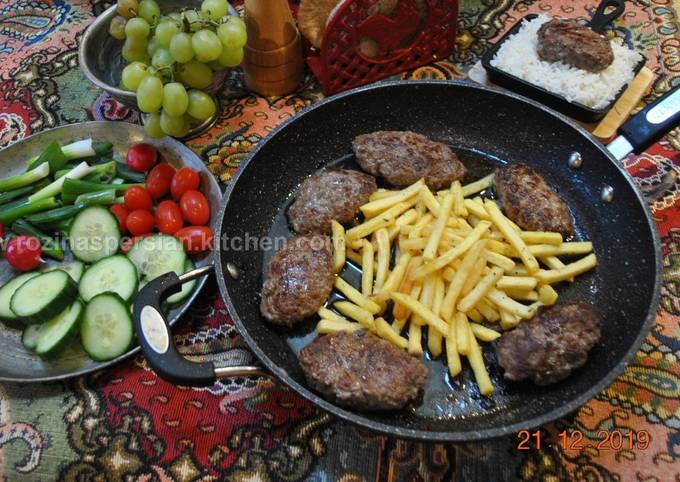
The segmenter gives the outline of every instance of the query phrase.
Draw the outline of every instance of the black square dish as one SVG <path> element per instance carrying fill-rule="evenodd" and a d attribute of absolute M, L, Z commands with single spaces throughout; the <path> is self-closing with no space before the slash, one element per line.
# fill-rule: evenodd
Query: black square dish
<path fill-rule="evenodd" d="M 524 22 L 532 20 L 539 16 L 535 14 L 531 14 L 524 17 L 505 34 L 482 58 L 482 64 L 486 71 L 490 81 L 500 86 L 533 99 L 547 106 L 579 121 L 591 123 L 598 121 L 609 111 L 627 88 L 628 84 L 622 87 L 611 102 L 605 107 L 601 109 L 594 109 L 578 102 L 571 102 L 562 96 L 549 91 L 508 73 L 491 65 L 491 61 L 495 56 L 502 44 L 513 35 L 517 33 Z M 634 78 L 647 61 L 644 56 L 634 68 Z"/>

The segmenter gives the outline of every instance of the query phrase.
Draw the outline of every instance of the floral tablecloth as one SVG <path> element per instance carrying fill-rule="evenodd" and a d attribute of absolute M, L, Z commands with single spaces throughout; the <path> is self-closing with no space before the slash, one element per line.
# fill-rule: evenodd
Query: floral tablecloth
<path fill-rule="evenodd" d="M 652 207 L 661 234 L 665 267 L 662 300 L 654 327 L 634 361 L 613 384 L 572 415 L 542 428 L 544 444 L 526 451 L 518 450 L 516 437 L 472 444 L 450 445 L 416 443 L 377 436 L 339 422 L 268 378 L 230 378 L 204 389 L 178 388 L 157 378 L 140 356 L 107 370 L 63 383 L 35 385 L 0 384 L 0 476 L 5 480 L 274 481 L 418 481 L 571 480 L 680 481 L 680 219 L 678 179 L 680 160 L 680 133 L 678 129 L 640 156 L 630 156 L 625 162 Z M 0 0 L 0 145 L 7 145 L 40 130 L 89 119 L 136 120 L 136 115 L 104 96 L 88 82 L 78 68 L 77 47 L 84 28 L 110 4 L 99 0 Z M 209 132 L 188 142 L 220 180 L 226 183 L 243 158 L 278 123 L 322 97 L 312 76 L 295 95 L 265 99 L 246 92 L 240 71 L 230 77 L 222 94 L 223 112 L 217 125 Z M 593 1 L 543 0 L 467 0 L 462 2 L 456 52 L 450 59 L 407 73 L 403 77 L 445 79 L 462 77 L 501 34 L 526 13 L 541 12 L 589 17 L 597 4 Z M 654 99 L 680 80 L 680 38 L 677 0 L 638 0 L 626 2 L 627 12 L 616 24 L 614 32 L 646 55 L 657 77 L 647 101 Z M 176 340 L 183 351 L 218 361 L 247 362 L 253 359 L 229 319 L 216 287 L 211 281 L 181 324 Z M 597 450 L 598 430 L 646 430 L 652 438 L 647 450 Z M 565 451 L 555 435 L 566 428 L 583 432 L 585 448 Z"/>

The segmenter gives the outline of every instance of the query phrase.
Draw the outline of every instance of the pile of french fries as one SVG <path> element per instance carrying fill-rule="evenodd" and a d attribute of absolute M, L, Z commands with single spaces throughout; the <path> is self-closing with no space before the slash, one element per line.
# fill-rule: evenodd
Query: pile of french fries
<path fill-rule="evenodd" d="M 335 272 L 340 273 L 348 260 L 362 268 L 361 285 L 359 290 L 337 275 L 334 286 L 346 299 L 320 310 L 317 331 L 324 334 L 365 328 L 417 357 L 423 355 L 423 332 L 427 329 L 427 349 L 432 357 L 439 357 L 445 351 L 450 375 L 455 378 L 461 371 L 461 355 L 467 357 L 481 393 L 488 396 L 494 389 L 484 363 L 479 341 L 489 342 L 501 336 L 499 330 L 508 330 L 533 317 L 539 306 L 556 304 L 558 294 L 551 285 L 563 281 L 569 281 L 597 265 L 591 242 L 564 242 L 560 233 L 523 231 L 502 213 L 495 201 L 477 195 L 491 186 L 493 179 L 491 175 L 463 187 L 457 180 L 446 190 L 433 193 L 422 180 L 400 191 L 377 190 L 361 208 L 365 221 L 346 231 L 337 221 L 332 224 Z M 391 323 L 386 321 L 387 300 L 393 301 Z M 567 265 L 559 259 L 563 256 L 583 256 Z"/>

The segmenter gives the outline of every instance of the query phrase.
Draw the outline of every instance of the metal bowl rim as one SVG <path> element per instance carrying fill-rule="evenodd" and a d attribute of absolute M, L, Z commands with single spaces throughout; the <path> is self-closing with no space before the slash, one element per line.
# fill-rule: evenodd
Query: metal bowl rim
<path fill-rule="evenodd" d="M 96 86 L 114 96 L 122 97 L 132 101 L 136 99 L 136 95 L 134 92 L 122 89 L 108 84 L 99 79 L 90 68 L 87 56 L 85 55 L 86 47 L 90 41 L 94 31 L 103 27 L 104 22 L 109 23 L 116 14 L 117 5 L 114 4 L 95 18 L 85 31 L 81 39 L 78 54 L 80 67 L 87 78 Z"/>

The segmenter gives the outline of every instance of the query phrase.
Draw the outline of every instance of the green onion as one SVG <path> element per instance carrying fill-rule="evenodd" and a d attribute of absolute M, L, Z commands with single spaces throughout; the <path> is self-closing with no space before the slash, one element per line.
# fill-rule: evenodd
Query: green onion
<path fill-rule="evenodd" d="M 50 172 L 49 164 L 44 164 L 35 169 L 24 173 L 0 180 L 0 192 L 5 192 L 17 189 L 29 185 L 33 184 L 48 176 Z"/>
<path fill-rule="evenodd" d="M 91 166 L 92 170 L 89 174 L 82 179 L 87 181 L 105 183 L 109 183 L 116 177 L 117 173 L 117 163 L 113 160 L 108 162 Z"/>
<path fill-rule="evenodd" d="M 35 213 L 39 213 L 50 209 L 55 208 L 59 205 L 55 197 L 50 197 L 33 202 L 26 199 L 7 204 L 1 207 L 0 208 L 0 223 L 7 225 L 22 217 Z"/>
<path fill-rule="evenodd" d="M 63 146 L 59 150 L 65 159 L 64 164 L 69 161 L 74 159 L 78 159 L 86 157 L 95 156 L 96 153 L 92 145 L 92 139 L 86 139 Z M 27 161 L 28 169 L 33 169 L 46 160 L 46 154 L 45 153 L 50 146 L 56 143 L 57 147 L 59 147 L 58 143 L 55 141 L 38 156 L 33 157 Z M 52 170 L 55 172 L 63 167 L 57 167 Z M 52 148 L 53 152 L 57 152 Z"/>
<path fill-rule="evenodd" d="M 103 143 L 96 144 L 94 147 L 94 151 L 96 155 L 101 156 L 105 155 L 111 152 L 113 147 L 113 143 L 109 142 L 101 142 Z"/>
<path fill-rule="evenodd" d="M 62 187 L 62 201 L 66 204 L 72 204 L 78 196 L 85 193 L 114 189 L 115 189 L 116 194 L 122 194 L 129 188 L 139 184 L 110 184 L 93 182 L 70 179 L 66 179 Z"/>
<path fill-rule="evenodd" d="M 138 183 L 143 183 L 146 177 L 144 173 L 134 171 L 125 164 L 119 163 L 117 166 L 117 175 L 121 178 L 127 181 Z"/>
<path fill-rule="evenodd" d="M 75 205 L 65 206 L 31 215 L 27 216 L 26 219 L 31 223 L 47 227 L 52 227 L 56 223 L 69 219 L 88 206 L 84 204 Z"/>
<path fill-rule="evenodd" d="M 28 235 L 37 238 L 40 242 L 42 246 L 42 252 L 46 255 L 58 260 L 64 260 L 64 251 L 57 240 L 49 236 L 41 231 L 24 219 L 19 219 L 12 224 L 11 228 L 13 232 L 19 235 Z"/>
<path fill-rule="evenodd" d="M 75 205 L 79 204 L 94 205 L 111 205 L 115 203 L 116 198 L 116 194 L 115 189 L 107 189 L 109 190 L 91 192 L 82 194 L 77 197 L 74 203 Z"/>
<path fill-rule="evenodd" d="M 37 192 L 31 195 L 28 199 L 31 201 L 35 201 L 60 194 L 62 189 L 63 184 L 66 179 L 80 179 L 93 172 L 94 168 L 90 167 L 87 163 L 82 162 L 64 176 L 57 179 L 47 186 L 41 189 Z"/>
<path fill-rule="evenodd" d="M 32 170 L 43 164 L 49 164 L 50 172 L 53 173 L 63 168 L 63 166 L 67 163 L 69 159 L 63 152 L 57 141 L 53 141 L 42 151 L 40 155 L 33 159 L 28 165 L 27 170 Z"/>
<path fill-rule="evenodd" d="M 0 205 L 7 203 L 16 199 L 17 198 L 41 188 L 49 184 L 49 179 L 41 179 L 38 183 L 9 191 L 0 194 Z"/>

